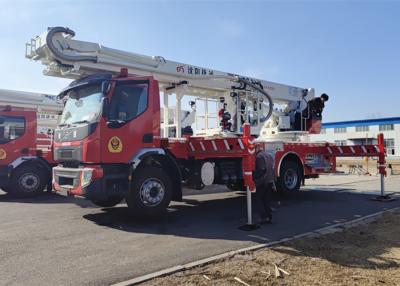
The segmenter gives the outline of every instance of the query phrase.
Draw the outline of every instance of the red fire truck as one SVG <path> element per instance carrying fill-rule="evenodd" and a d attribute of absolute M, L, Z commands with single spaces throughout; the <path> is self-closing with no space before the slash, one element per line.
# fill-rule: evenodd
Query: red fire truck
<path fill-rule="evenodd" d="M 52 138 L 51 133 L 57 122 L 57 118 L 62 109 L 62 105 L 56 101 L 56 96 L 51 95 L 9 90 L 0 90 L 0 189 L 15 196 L 25 197 L 39 194 L 43 192 L 45 188 L 51 189 L 51 169 L 55 164 L 52 158 Z"/>
<path fill-rule="evenodd" d="M 182 200 L 182 186 L 199 189 L 212 184 L 221 184 L 233 189 L 247 188 L 248 194 L 255 189 L 252 178 L 256 146 L 265 149 L 274 156 L 277 188 L 284 191 L 298 191 L 304 179 L 317 177 L 321 173 L 334 173 L 336 156 L 376 156 L 384 160 L 383 146 L 337 146 L 323 142 L 319 143 L 308 143 L 308 133 L 319 133 L 322 117 L 313 115 L 312 110 L 304 118 L 302 111 L 308 107 L 307 102 L 314 97 L 314 90 L 275 83 L 241 76 L 192 65 L 169 61 L 161 56 L 153 57 L 108 48 L 96 43 L 74 40 L 75 33 L 68 28 L 54 27 L 27 43 L 27 58 L 39 61 L 46 66 L 44 73 L 53 76 L 76 79 L 60 93 L 60 98 L 68 98 L 54 137 L 54 157 L 58 164 L 53 170 L 53 186 L 57 192 L 85 197 L 101 206 L 114 206 L 124 199 L 133 212 L 143 215 L 156 215 L 162 213 L 168 206 L 171 200 Z M 184 112 L 181 106 L 186 102 L 191 109 Z M 192 122 L 185 119 L 192 115 Z M 162 107 L 163 119 L 159 113 Z"/>

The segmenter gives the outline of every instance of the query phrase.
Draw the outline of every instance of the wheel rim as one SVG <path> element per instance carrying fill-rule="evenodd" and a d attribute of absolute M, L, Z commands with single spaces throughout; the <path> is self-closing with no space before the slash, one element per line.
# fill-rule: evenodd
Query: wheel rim
<path fill-rule="evenodd" d="M 24 192 L 31 192 L 35 191 L 38 187 L 40 183 L 40 179 L 38 175 L 33 173 L 27 173 L 25 174 L 19 178 L 19 184 Z"/>
<path fill-rule="evenodd" d="M 162 182 L 159 180 L 155 178 L 150 178 L 146 180 L 145 180 L 141 186 L 140 189 L 140 199 L 142 203 L 146 206 L 148 206 L 153 207 L 158 205 L 163 201 L 165 194 L 165 188 Z"/>
<path fill-rule="evenodd" d="M 294 189 L 296 186 L 298 181 L 298 177 L 297 172 L 293 169 L 287 169 L 284 176 L 284 180 L 285 186 L 289 189 Z"/>

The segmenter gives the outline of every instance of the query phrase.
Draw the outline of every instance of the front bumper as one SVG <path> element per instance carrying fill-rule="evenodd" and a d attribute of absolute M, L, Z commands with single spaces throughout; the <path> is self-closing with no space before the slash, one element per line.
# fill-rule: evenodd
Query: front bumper
<path fill-rule="evenodd" d="M 97 200 L 105 198 L 105 193 L 103 169 L 99 166 L 95 166 L 74 168 L 69 168 L 58 166 L 53 168 L 53 188 L 55 191 L 63 194 L 79 196 L 85 197 L 89 199 L 93 199 Z"/>
<path fill-rule="evenodd" d="M 3 166 L 5 165 L 1 166 L 0 167 L 0 188 L 8 186 L 8 185 L 10 181 L 11 175 L 13 168 L 13 167 L 9 165 Z"/>

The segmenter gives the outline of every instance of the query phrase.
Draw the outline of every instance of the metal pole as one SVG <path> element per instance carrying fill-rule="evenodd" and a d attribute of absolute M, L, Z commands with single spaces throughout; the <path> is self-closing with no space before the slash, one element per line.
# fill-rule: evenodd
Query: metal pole
<path fill-rule="evenodd" d="M 252 212 L 252 202 L 251 197 L 252 199 L 252 194 L 250 190 L 249 186 L 247 186 L 246 194 L 247 202 L 247 222 L 246 224 L 239 227 L 240 230 L 247 231 L 251 231 L 259 228 L 260 226 L 256 224 L 253 223 Z"/>
<path fill-rule="evenodd" d="M 248 219 L 247 223 L 248 225 L 252 225 L 253 224 L 252 219 L 252 202 L 251 197 L 252 195 L 250 191 L 250 189 L 247 185 L 246 195 L 247 193 L 247 219 Z"/>
<path fill-rule="evenodd" d="M 178 88 L 177 92 L 176 93 L 176 104 L 175 113 L 176 111 L 175 117 L 175 121 L 174 123 L 176 127 L 176 138 L 181 138 L 181 102 L 183 95 L 183 94 L 182 90 Z"/>
<path fill-rule="evenodd" d="M 366 175 L 370 175 L 369 170 L 369 158 L 368 156 L 364 158 L 366 158 Z M 365 145 L 368 145 L 368 133 L 366 133 L 366 138 Z"/>
<path fill-rule="evenodd" d="M 164 103 L 163 110 L 163 117 L 164 125 L 163 136 L 164 138 L 168 138 L 169 136 L 169 99 L 169 94 L 165 89 L 164 91 L 164 98 L 163 105 Z"/>
<path fill-rule="evenodd" d="M 380 174 L 380 177 L 381 181 L 380 179 L 381 187 L 381 196 L 384 197 L 385 195 L 385 191 L 384 178 L 384 174 Z"/>

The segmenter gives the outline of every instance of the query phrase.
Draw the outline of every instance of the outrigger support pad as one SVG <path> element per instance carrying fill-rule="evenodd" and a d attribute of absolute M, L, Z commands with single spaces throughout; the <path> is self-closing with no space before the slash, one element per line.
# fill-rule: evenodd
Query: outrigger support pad
<path fill-rule="evenodd" d="M 392 197 L 393 193 L 387 193 L 386 195 L 385 191 L 384 178 L 384 174 L 381 174 L 380 178 L 381 186 L 381 194 L 371 199 L 375 201 L 386 202 L 390 202 L 396 200 L 396 198 Z"/>

